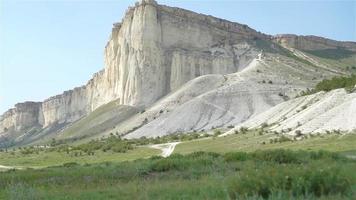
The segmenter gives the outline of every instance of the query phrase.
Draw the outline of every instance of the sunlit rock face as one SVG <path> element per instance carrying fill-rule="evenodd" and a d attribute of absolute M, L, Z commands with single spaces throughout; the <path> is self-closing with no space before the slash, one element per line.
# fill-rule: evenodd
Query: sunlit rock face
<path fill-rule="evenodd" d="M 202 75 L 211 74 L 226 74 L 235 72 L 244 68 L 259 53 L 245 41 L 258 38 L 265 39 L 270 37 L 259 33 L 245 25 L 230 22 L 209 16 L 197 14 L 186 10 L 159 5 L 153 0 L 143 0 L 127 10 L 124 18 L 121 23 L 114 24 L 111 36 L 105 48 L 105 68 L 94 75 L 92 79 L 84 86 L 73 89 L 48 99 L 41 103 L 27 103 L 21 104 L 3 114 L 0 120 L 0 132 L 13 126 L 20 130 L 35 124 L 46 127 L 52 124 L 70 123 L 77 120 L 102 105 L 116 99 L 122 104 L 143 107 L 149 106 L 157 100 L 171 91 L 175 90 L 188 81 Z"/>
<path fill-rule="evenodd" d="M 0 132 L 6 132 L 4 131 L 10 128 L 14 128 L 16 131 L 20 131 L 30 127 L 32 127 L 43 123 L 43 118 L 41 104 L 40 102 L 26 102 L 22 103 L 19 103 L 14 106 L 16 107 L 9 110 L 2 115 L 0 119 Z"/>
<path fill-rule="evenodd" d="M 277 35 L 273 37 L 273 40 L 281 44 L 282 46 L 294 48 L 302 50 L 319 50 L 345 48 L 355 51 L 356 47 L 355 42 L 342 42 L 316 36 L 300 36 L 292 34 L 280 34 L 282 35 Z"/>
<path fill-rule="evenodd" d="M 0 117 L 0 136 L 12 133 L 6 130 L 25 130 L 34 127 L 50 128 L 54 127 L 58 130 L 82 118 L 98 108 L 114 100 L 120 104 L 147 110 L 155 104 L 160 104 L 166 100 L 171 105 L 167 109 L 173 111 L 160 118 L 146 116 L 142 120 L 140 116 L 124 129 L 123 134 L 135 130 L 131 137 L 147 136 L 153 130 L 159 135 L 181 131 L 201 130 L 228 124 L 237 124 L 283 101 L 283 93 L 291 93 L 311 87 L 319 80 L 337 75 L 344 75 L 344 71 L 329 68 L 304 54 L 304 50 L 319 50 L 344 48 L 356 52 L 356 42 L 340 42 L 314 36 L 281 35 L 271 36 L 260 33 L 244 25 L 178 8 L 174 8 L 157 4 L 154 0 L 142 0 L 127 10 L 122 22 L 115 23 L 104 53 L 104 69 L 94 74 L 87 84 L 37 103 L 26 102 L 15 106 Z M 164 106 L 156 105 L 155 113 L 160 113 Z M 187 84 L 202 87 L 185 89 Z M 146 118 L 153 121 L 143 127 L 142 122 L 147 122 Z M 185 98 L 185 104 L 180 98 L 176 99 L 177 96 Z"/>
<path fill-rule="evenodd" d="M 188 81 L 196 77 L 207 74 L 225 74 L 235 72 L 247 65 L 258 53 L 244 41 L 255 38 L 266 38 L 267 36 L 260 34 L 246 26 L 195 13 L 181 9 L 158 5 L 152 1 L 144 1 L 128 10 L 124 19 L 121 24 L 115 24 L 111 38 L 106 48 L 105 60 L 106 66 L 104 74 L 113 93 L 112 97 L 119 98 L 121 103 L 136 106 L 148 106 L 169 92 L 176 89 Z"/>

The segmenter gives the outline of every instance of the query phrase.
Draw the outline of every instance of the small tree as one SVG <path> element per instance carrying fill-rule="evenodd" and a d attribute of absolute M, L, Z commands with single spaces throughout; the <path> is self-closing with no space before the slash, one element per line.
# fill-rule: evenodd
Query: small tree
<path fill-rule="evenodd" d="M 297 130 L 295 131 L 296 137 L 301 137 L 303 135 L 301 131 L 302 130 Z"/>

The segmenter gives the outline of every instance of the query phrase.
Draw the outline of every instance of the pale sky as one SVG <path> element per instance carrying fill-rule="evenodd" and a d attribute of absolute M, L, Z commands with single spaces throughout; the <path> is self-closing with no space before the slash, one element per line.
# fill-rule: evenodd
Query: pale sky
<path fill-rule="evenodd" d="M 100 1 L 71 0 L 39 1 L 0 0 L 0 114 L 12 107 L 16 103 L 26 101 L 42 101 L 51 96 L 84 84 L 91 78 L 92 74 L 103 68 L 103 56 L 104 48 L 110 34 L 112 24 L 121 20 L 127 7 L 134 4 L 134 0 Z M 162 0 L 158 3 L 179 7 L 245 24 L 259 31 L 269 34 L 290 33 L 306 35 L 316 35 L 338 40 L 356 41 L 356 1 L 247 1 L 219 0 Z"/>

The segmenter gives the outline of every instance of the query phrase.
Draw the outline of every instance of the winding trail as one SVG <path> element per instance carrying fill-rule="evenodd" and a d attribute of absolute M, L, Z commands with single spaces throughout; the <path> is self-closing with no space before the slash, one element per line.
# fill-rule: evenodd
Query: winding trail
<path fill-rule="evenodd" d="M 12 169 L 13 167 L 8 166 L 0 165 L 0 169 Z"/>
<path fill-rule="evenodd" d="M 356 155 L 346 155 L 346 157 L 351 159 L 356 160 Z"/>
<path fill-rule="evenodd" d="M 10 166 L 0 165 L 0 171 L 4 170 L 7 171 L 5 170 L 18 169 L 24 169 L 21 167 Z"/>
<path fill-rule="evenodd" d="M 164 157 L 168 157 L 172 154 L 174 150 L 176 145 L 182 142 L 173 142 L 171 143 L 157 144 L 149 146 L 152 148 L 157 149 L 158 149 L 162 151 L 161 156 Z"/>

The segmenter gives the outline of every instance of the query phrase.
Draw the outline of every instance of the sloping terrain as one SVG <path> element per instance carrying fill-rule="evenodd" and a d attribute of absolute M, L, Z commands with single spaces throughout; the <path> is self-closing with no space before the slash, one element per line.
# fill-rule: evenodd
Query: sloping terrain
<path fill-rule="evenodd" d="M 225 81 L 217 88 L 205 85 L 212 90 L 193 98 L 181 105 L 177 105 L 175 109 L 169 112 L 165 112 L 160 116 L 138 129 L 125 137 L 160 136 L 172 133 L 208 130 L 215 127 L 226 127 L 230 125 L 236 125 L 290 98 L 293 98 L 299 91 L 312 86 L 315 84 L 315 77 L 329 77 L 337 74 L 325 69 L 314 65 L 309 66 L 302 63 L 283 56 L 277 59 L 273 57 L 267 57 L 253 60 L 243 71 L 233 74 L 225 75 Z"/>
<path fill-rule="evenodd" d="M 332 70 L 324 65 L 311 64 L 297 53 L 287 56 L 282 54 L 268 53 L 261 53 L 258 57 L 252 60 L 241 72 L 225 75 L 209 75 L 201 76 L 190 81 L 161 99 L 151 106 L 144 110 L 129 108 L 136 111 L 126 115 L 122 112 L 111 111 L 108 115 L 120 120 L 112 121 L 105 123 L 96 115 L 97 111 L 103 114 L 115 108 L 111 106 L 102 106 L 108 108 L 96 111 L 75 123 L 59 133 L 57 138 L 63 140 L 74 140 L 91 139 L 114 134 L 124 134 L 126 138 L 153 137 L 176 133 L 208 130 L 221 127 L 235 126 L 266 111 L 287 100 L 292 99 L 302 91 L 313 87 L 319 80 L 345 74 L 344 69 L 336 68 Z M 261 120 L 260 125 L 266 121 Z M 335 128 L 330 126 L 327 130 Z M 299 123 L 305 123 L 301 119 Z M 295 132 L 294 127 L 291 132 Z"/>
<path fill-rule="evenodd" d="M 118 101 L 113 101 L 100 107 L 93 112 L 86 116 L 80 119 L 73 123 L 60 125 L 54 129 L 42 129 L 39 127 L 33 128 L 21 135 L 17 135 L 14 133 L 2 136 L 9 139 L 13 138 L 17 138 L 14 142 L 18 144 L 18 145 L 32 143 L 40 144 L 42 143 L 46 143 L 53 138 L 61 140 L 78 141 L 76 140 L 84 139 L 97 134 L 105 131 L 110 130 L 118 124 L 126 119 L 131 116 L 139 112 L 138 109 L 133 107 L 119 104 Z M 10 144 L 4 144 L 5 146 Z"/>
<path fill-rule="evenodd" d="M 320 92 L 316 94 L 300 97 L 280 104 L 255 117 L 253 117 L 246 121 L 227 133 L 228 134 L 232 134 L 235 130 L 239 130 L 241 127 L 252 128 L 258 128 L 262 126 L 270 125 L 268 130 L 281 132 L 293 135 L 310 133 L 314 134 L 319 133 L 324 133 L 327 131 L 335 131 L 348 132 L 356 130 L 356 92 L 348 93 L 343 89 L 338 89 L 328 92 Z"/>

